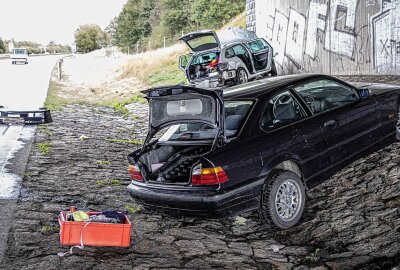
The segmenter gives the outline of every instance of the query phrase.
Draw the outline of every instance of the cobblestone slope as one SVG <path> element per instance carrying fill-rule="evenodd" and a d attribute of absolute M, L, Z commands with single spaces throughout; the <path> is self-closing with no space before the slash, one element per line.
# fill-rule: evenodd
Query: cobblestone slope
<path fill-rule="evenodd" d="M 100 210 L 116 209 L 120 210 L 136 208 L 135 204 L 128 194 L 126 187 L 129 183 L 126 156 L 136 147 L 134 138 L 142 138 L 147 128 L 146 105 L 135 104 L 130 107 L 137 116 L 126 120 L 111 110 L 80 105 L 66 107 L 63 111 L 54 113 L 54 123 L 38 130 L 15 214 L 15 222 L 12 227 L 4 260 L 0 264 L 1 269 L 175 269 L 273 269 L 304 269 L 319 267 L 313 269 L 344 269 L 365 267 L 365 269 L 390 268 L 400 264 L 400 144 L 396 143 L 354 162 L 323 184 L 309 192 L 306 211 L 300 225 L 290 230 L 277 232 L 264 227 L 258 222 L 257 213 L 243 215 L 244 219 L 207 220 L 172 217 L 144 211 L 129 216 L 133 222 L 132 244 L 129 249 L 115 248 L 94 248 L 86 247 L 82 250 L 76 250 L 72 256 L 58 257 L 56 253 L 69 250 L 59 244 L 57 214 L 62 210 L 68 209 L 70 205 L 76 205 L 79 209 Z M 41 146 L 48 142 L 47 154 Z"/>

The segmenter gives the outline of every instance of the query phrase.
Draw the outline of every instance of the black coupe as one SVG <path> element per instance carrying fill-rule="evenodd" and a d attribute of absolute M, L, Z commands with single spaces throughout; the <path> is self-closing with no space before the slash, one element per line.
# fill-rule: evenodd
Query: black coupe
<path fill-rule="evenodd" d="M 400 138 L 399 118 L 400 86 L 379 84 L 354 86 L 327 75 L 303 74 L 270 78 L 223 90 L 214 91 L 182 86 L 164 87 L 146 91 L 150 107 L 149 132 L 142 148 L 129 155 L 129 170 L 132 180 L 128 188 L 131 196 L 146 206 L 169 211 L 208 217 L 220 217 L 258 209 L 264 221 L 281 229 L 290 228 L 300 221 L 306 200 L 305 191 L 319 184 L 360 154 L 374 146 L 378 146 L 389 139 Z"/>

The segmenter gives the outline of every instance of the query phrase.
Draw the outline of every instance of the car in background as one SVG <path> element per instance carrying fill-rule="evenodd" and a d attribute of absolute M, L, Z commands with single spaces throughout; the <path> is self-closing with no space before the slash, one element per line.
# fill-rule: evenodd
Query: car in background
<path fill-rule="evenodd" d="M 223 217 L 258 209 L 264 222 L 281 229 L 287 229 L 298 223 L 305 207 L 306 191 L 321 183 L 367 150 L 375 146 L 382 147 L 388 140 L 393 141 L 396 133 L 400 140 L 400 124 L 398 120 L 400 105 L 400 86 L 380 84 L 356 87 L 330 76 L 314 74 L 299 74 L 264 79 L 225 89 L 207 90 L 185 86 L 176 86 L 151 89 L 146 92 L 150 109 L 149 132 L 142 148 L 128 155 L 129 169 L 132 181 L 128 188 L 132 197 L 144 206 L 169 212 L 208 217 Z"/>
<path fill-rule="evenodd" d="M 235 27 L 231 27 L 218 33 L 210 30 L 197 31 L 186 35 L 179 39 L 186 43 L 192 53 L 185 55 L 179 57 L 179 67 L 185 74 L 189 85 L 202 88 L 213 88 L 222 87 L 228 85 L 242 84 L 254 79 L 264 77 L 269 75 L 273 76 L 277 76 L 277 70 L 273 58 L 273 50 L 270 44 L 264 38 L 258 38 L 254 32 Z"/>
<path fill-rule="evenodd" d="M 21 62 L 24 64 L 28 64 L 28 50 L 24 48 L 14 48 L 11 53 L 10 56 L 10 57 L 12 64 L 18 64 L 16 63 Z"/>

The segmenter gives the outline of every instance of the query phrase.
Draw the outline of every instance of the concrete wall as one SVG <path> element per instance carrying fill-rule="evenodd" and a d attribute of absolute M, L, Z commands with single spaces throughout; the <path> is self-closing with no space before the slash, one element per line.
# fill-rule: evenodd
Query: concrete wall
<path fill-rule="evenodd" d="M 400 74 L 400 0 L 247 0 L 247 28 L 255 31 L 259 37 L 264 37 L 269 41 L 278 55 L 274 58 L 280 73 L 291 73 L 308 72 L 343 75 L 364 74 Z"/>

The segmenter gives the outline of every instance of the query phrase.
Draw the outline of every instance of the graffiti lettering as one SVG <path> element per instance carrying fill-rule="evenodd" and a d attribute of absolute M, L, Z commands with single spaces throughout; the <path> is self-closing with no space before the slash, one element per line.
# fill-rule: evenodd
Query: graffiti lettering
<path fill-rule="evenodd" d="M 272 45 L 274 49 L 274 51 L 278 53 L 276 57 L 275 58 L 276 62 L 282 65 L 283 63 L 285 52 L 286 40 L 287 36 L 288 18 L 283 14 L 277 11 L 275 13 L 275 21 L 273 30 L 273 34 Z"/>
<path fill-rule="evenodd" d="M 302 65 L 303 53 L 304 35 L 306 19 L 305 16 L 299 13 L 292 8 L 290 11 L 286 43 L 285 54 L 295 65 L 298 69 Z"/>
<path fill-rule="evenodd" d="M 308 15 L 307 32 L 305 49 L 305 53 L 315 60 L 316 54 L 316 49 L 318 38 L 318 32 L 323 33 L 325 28 L 325 23 L 327 11 L 327 4 L 318 2 L 310 1 L 310 3 Z"/>

